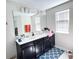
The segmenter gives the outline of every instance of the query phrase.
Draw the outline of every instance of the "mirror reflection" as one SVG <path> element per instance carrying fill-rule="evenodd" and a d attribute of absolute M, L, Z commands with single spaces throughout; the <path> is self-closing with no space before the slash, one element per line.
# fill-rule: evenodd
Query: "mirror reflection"
<path fill-rule="evenodd" d="M 25 36 L 29 37 L 27 36 L 32 35 L 33 37 L 34 34 L 41 33 L 44 28 L 45 26 L 46 28 L 46 14 L 44 12 L 34 13 L 30 13 L 16 12 L 14 10 L 13 15 L 14 23 L 15 35 L 16 36 Z"/>

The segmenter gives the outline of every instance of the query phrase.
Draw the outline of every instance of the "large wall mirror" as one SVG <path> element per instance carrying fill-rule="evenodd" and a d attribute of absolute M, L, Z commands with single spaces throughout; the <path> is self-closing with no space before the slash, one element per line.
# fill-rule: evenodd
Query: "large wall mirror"
<path fill-rule="evenodd" d="M 46 14 L 43 15 L 41 14 L 28 13 L 16 12 L 14 10 L 13 15 L 14 23 L 15 35 L 17 36 L 25 34 L 25 35 L 30 34 L 33 32 L 37 32 L 42 31 L 43 28 L 46 27 Z"/>

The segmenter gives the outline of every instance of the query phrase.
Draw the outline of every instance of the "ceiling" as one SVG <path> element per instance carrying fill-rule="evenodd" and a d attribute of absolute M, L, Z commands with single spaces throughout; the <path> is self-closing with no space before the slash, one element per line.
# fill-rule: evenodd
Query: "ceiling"
<path fill-rule="evenodd" d="M 52 7 L 54 7 L 65 2 L 70 1 L 68 0 L 10 0 L 8 1 L 12 1 L 26 6 L 27 8 L 27 6 L 31 8 L 35 8 L 40 10 L 44 10 L 48 9 Z"/>

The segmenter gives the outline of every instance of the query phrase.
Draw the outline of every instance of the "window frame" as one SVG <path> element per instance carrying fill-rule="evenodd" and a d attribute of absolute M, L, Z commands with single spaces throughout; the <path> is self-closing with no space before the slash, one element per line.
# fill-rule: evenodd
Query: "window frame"
<path fill-rule="evenodd" d="M 55 12 L 55 28 L 56 31 L 54 32 L 58 33 L 69 34 L 69 25 L 70 15 L 70 9 L 66 9 L 64 10 L 63 10 Z M 68 30 L 67 28 L 68 31 L 57 31 L 56 28 L 57 22 L 60 21 L 61 23 L 61 20 L 56 20 L 56 18 L 58 15 L 56 13 L 61 13 L 65 11 L 68 11 L 69 13 L 69 14 L 68 18 L 69 16 L 68 20 L 65 21 L 68 21 Z M 65 22 L 64 19 L 63 21 Z"/>
<path fill-rule="evenodd" d="M 35 30 L 37 31 L 41 31 L 41 22 L 40 24 L 41 20 L 40 22 L 40 16 L 36 16 L 35 19 Z M 39 22 L 40 23 L 36 23 L 36 18 L 39 17 Z M 40 30 L 37 30 L 37 24 L 38 24 L 39 27 L 40 25 Z"/>

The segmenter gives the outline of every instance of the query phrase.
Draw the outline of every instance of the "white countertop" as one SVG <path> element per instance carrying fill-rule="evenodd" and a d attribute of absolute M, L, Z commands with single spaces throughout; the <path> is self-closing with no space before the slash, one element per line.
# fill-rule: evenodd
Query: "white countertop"
<path fill-rule="evenodd" d="M 17 38 L 16 41 L 19 45 L 21 45 L 32 41 L 37 40 L 40 38 L 48 36 L 48 32 L 45 32 L 47 33 L 43 33 L 38 35 L 31 36 L 27 38 L 22 38 L 21 40 L 23 41 L 19 42 Z"/>

